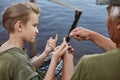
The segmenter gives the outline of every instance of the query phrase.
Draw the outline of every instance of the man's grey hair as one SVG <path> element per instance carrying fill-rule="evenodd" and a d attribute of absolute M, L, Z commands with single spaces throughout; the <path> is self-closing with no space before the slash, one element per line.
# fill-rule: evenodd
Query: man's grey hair
<path fill-rule="evenodd" d="M 112 6 L 111 11 L 111 15 L 113 19 L 115 19 L 119 17 L 120 17 L 120 6 Z"/>

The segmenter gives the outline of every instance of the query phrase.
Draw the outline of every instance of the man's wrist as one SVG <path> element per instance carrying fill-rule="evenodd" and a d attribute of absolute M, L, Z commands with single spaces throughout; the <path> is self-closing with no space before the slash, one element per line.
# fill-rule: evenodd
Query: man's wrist
<path fill-rule="evenodd" d="M 91 32 L 90 36 L 90 40 L 94 42 L 96 39 L 98 35 L 98 33 L 96 32 Z"/>

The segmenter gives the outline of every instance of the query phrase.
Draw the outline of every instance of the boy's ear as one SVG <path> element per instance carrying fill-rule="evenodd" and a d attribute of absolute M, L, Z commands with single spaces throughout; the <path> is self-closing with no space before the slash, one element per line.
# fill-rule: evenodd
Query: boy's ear
<path fill-rule="evenodd" d="M 22 22 L 21 21 L 17 21 L 15 25 L 15 31 L 22 32 L 23 28 L 22 30 Z"/>

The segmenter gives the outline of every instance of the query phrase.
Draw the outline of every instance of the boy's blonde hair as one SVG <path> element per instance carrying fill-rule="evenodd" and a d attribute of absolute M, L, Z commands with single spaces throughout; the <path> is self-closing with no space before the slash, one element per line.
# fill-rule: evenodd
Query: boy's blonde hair
<path fill-rule="evenodd" d="M 8 33 L 13 32 L 14 32 L 14 26 L 18 20 L 22 21 L 25 25 L 30 18 L 29 17 L 30 12 L 31 13 L 34 13 L 38 15 L 39 15 L 40 10 L 38 6 L 36 4 L 29 2 L 18 2 L 20 3 L 16 3 L 6 8 L 3 13 L 2 18 L 2 23 L 4 27 L 7 31 Z"/>

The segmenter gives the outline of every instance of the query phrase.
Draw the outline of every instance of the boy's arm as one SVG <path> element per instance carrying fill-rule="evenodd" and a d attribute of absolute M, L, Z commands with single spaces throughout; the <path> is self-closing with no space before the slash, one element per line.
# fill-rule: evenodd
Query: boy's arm
<path fill-rule="evenodd" d="M 63 42 L 60 46 L 55 49 L 50 63 L 48 70 L 44 79 L 45 80 L 54 80 L 55 69 L 57 64 L 57 63 L 62 56 L 64 55 L 68 48 L 68 44 L 66 42 L 65 37 L 63 41 Z"/>
<path fill-rule="evenodd" d="M 44 52 L 39 56 L 35 58 L 34 57 L 32 61 L 31 61 L 34 66 L 36 69 L 40 67 L 40 66 L 48 55 L 51 51 L 55 48 L 57 40 L 58 40 L 58 36 L 57 33 L 55 38 L 54 40 L 51 36 L 47 42 Z"/>
<path fill-rule="evenodd" d="M 73 54 L 66 53 L 63 58 L 63 66 L 62 70 L 63 68 L 62 75 L 62 80 L 70 80 L 70 78 L 71 78 L 74 71 L 73 58 Z"/>

